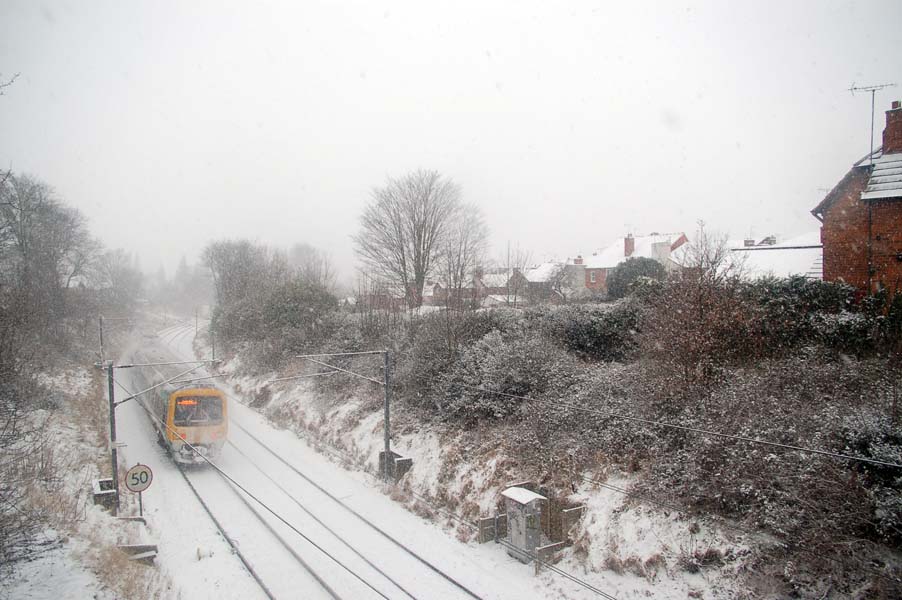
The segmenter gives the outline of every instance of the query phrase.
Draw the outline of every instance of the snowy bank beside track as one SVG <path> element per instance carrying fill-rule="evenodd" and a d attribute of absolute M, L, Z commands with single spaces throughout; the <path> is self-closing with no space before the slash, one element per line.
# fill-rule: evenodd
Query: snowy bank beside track
<path fill-rule="evenodd" d="M 32 559 L 14 565 L 14 573 L 5 590 L 10 598 L 52 599 L 61 598 L 134 599 L 150 597 L 166 597 L 170 584 L 159 572 L 131 562 L 116 548 L 117 544 L 144 542 L 146 533 L 136 524 L 120 521 L 92 502 L 90 487 L 94 479 L 108 476 L 109 464 L 107 449 L 105 382 L 100 373 L 83 367 L 43 371 L 36 380 L 48 391 L 52 407 L 32 411 L 28 416 L 31 425 L 42 430 L 46 450 L 40 459 L 48 463 L 53 474 L 52 478 L 32 482 L 29 491 L 30 508 L 37 510 L 46 518 L 46 529 L 39 535 L 38 544 L 45 549 Z M 123 494 L 123 515 L 132 509 L 134 502 Z"/>
<path fill-rule="evenodd" d="M 747 542 L 730 537 L 715 524 L 684 518 L 674 511 L 662 511 L 604 487 L 580 480 L 567 490 L 559 483 L 576 477 L 561 477 L 558 482 L 538 481 L 560 500 L 572 505 L 585 504 L 587 513 L 570 534 L 575 543 L 560 553 L 558 566 L 619 598 L 659 597 L 664 598 L 734 598 L 733 577 L 748 553 Z M 439 522 L 475 552 L 505 552 L 494 544 L 478 547 L 473 525 L 478 517 L 496 514 L 500 491 L 513 482 L 542 477 L 520 467 L 504 442 L 505 435 L 516 435 L 516 431 L 455 431 L 432 424 L 426 426 L 400 409 L 392 413 L 392 450 L 413 459 L 413 467 L 390 494 L 413 512 Z M 360 396 L 338 399 L 318 394 L 306 380 L 268 384 L 272 379 L 285 374 L 246 375 L 240 357 L 227 361 L 220 369 L 238 395 L 278 426 L 292 431 L 345 466 L 377 474 L 379 453 L 382 449 L 382 405 L 376 398 L 363 400 Z M 591 593 L 564 582 L 545 569 L 539 579 L 550 597 L 592 597 Z M 595 475 L 603 483 L 613 483 L 618 489 L 628 489 L 633 479 L 627 476 L 606 478 Z M 532 569 L 521 567 L 519 577 L 532 578 Z"/>

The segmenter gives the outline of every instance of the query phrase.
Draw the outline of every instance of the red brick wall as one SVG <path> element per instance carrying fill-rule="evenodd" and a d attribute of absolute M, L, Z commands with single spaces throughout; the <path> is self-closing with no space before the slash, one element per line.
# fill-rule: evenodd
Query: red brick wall
<path fill-rule="evenodd" d="M 886 126 L 883 133 L 883 152 L 886 154 L 902 152 L 902 109 L 896 108 L 886 112 Z M 893 105 L 897 106 L 899 102 L 894 102 Z"/>
<path fill-rule="evenodd" d="M 902 291 L 902 199 L 872 201 L 872 263 L 876 271 L 874 280 L 892 292 Z"/>
<path fill-rule="evenodd" d="M 606 277 L 609 269 L 593 269 L 587 268 L 585 271 L 585 284 L 588 289 L 602 292 L 606 291 Z M 591 276 L 593 272 L 595 275 L 595 282 L 591 282 Z"/>
<path fill-rule="evenodd" d="M 821 235 L 823 246 L 823 276 L 826 281 L 843 281 L 864 290 L 868 290 L 868 206 L 859 198 L 868 181 L 868 170 L 864 168 L 855 168 L 845 177 L 836 190 L 837 198 L 824 214 Z M 902 251 L 902 200 L 873 201 L 871 205 L 871 253 L 873 269 L 871 293 L 876 291 L 878 282 L 893 291 L 902 287 L 902 262 L 897 257 Z"/>
<path fill-rule="evenodd" d="M 867 209 L 860 199 L 860 194 L 866 187 L 868 176 L 867 169 L 853 168 L 841 183 L 838 190 L 839 196 L 824 214 L 821 232 L 821 239 L 823 246 L 823 278 L 828 281 L 842 281 L 863 289 L 867 288 Z"/>

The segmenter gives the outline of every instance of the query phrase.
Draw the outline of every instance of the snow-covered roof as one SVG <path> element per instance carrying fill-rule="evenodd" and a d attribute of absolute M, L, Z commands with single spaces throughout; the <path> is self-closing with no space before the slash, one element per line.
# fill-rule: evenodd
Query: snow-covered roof
<path fill-rule="evenodd" d="M 780 277 L 789 277 L 795 275 L 800 275 L 813 279 L 822 279 L 822 248 L 819 231 L 813 231 L 770 245 L 760 245 L 745 247 L 743 240 L 732 240 L 728 243 L 738 261 L 742 261 L 743 271 L 748 278 L 757 278 L 769 276 Z"/>
<path fill-rule="evenodd" d="M 549 281 L 556 271 L 563 263 L 553 261 L 549 261 L 528 269 L 526 270 L 524 274 L 527 280 L 532 283 L 543 283 Z"/>
<path fill-rule="evenodd" d="M 861 200 L 871 200 L 902 197 L 902 153 L 881 154 L 873 159 L 873 166 L 866 189 L 861 196 Z"/>
<path fill-rule="evenodd" d="M 482 306 L 486 307 L 498 305 L 515 304 L 519 305 L 527 303 L 527 299 L 522 296 L 516 295 L 492 294 L 485 297 L 482 302 Z"/>
<path fill-rule="evenodd" d="M 527 504 L 535 500 L 547 500 L 547 498 L 541 495 L 521 487 L 511 487 L 502 491 L 502 495 L 522 505 Z"/>
<path fill-rule="evenodd" d="M 620 238 L 608 246 L 598 251 L 584 260 L 586 267 L 591 269 L 604 268 L 613 268 L 628 258 L 635 258 L 641 257 L 661 260 L 660 256 L 656 256 L 656 249 L 663 250 L 665 243 L 667 258 L 670 254 L 670 247 L 685 234 L 681 233 L 674 233 L 657 234 L 633 237 L 634 243 L 634 250 L 629 257 L 625 256 L 625 249 L 624 238 Z M 678 251 L 684 244 L 673 251 Z"/>
<path fill-rule="evenodd" d="M 507 284 L 510 276 L 508 272 L 503 272 L 501 273 L 487 273 L 482 276 L 482 282 L 487 287 L 505 287 Z"/>
<path fill-rule="evenodd" d="M 422 297 L 426 298 L 427 297 L 434 297 L 436 288 L 441 289 L 442 285 L 438 282 L 428 282 L 424 284 Z"/>

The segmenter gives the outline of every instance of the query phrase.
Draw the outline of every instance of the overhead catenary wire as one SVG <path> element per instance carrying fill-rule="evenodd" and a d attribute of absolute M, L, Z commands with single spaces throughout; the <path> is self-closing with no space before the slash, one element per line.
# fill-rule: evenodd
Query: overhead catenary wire
<path fill-rule="evenodd" d="M 563 402 L 557 402 L 520 396 L 474 386 L 460 385 L 462 387 L 529 401 L 535 401 L 562 406 L 611 418 L 617 418 L 708 435 L 814 454 L 851 461 L 855 461 L 902 469 L 902 464 L 888 462 L 802 446 L 786 444 L 745 436 L 729 434 L 705 429 L 658 421 L 612 412 L 605 412 Z M 584 480 L 612 490 L 630 497 L 636 497 L 671 510 L 686 513 L 686 509 L 662 502 L 648 496 L 637 494 L 584 476 L 576 475 Z M 474 529 L 475 525 L 436 505 L 427 498 L 409 490 L 411 495 L 427 504 L 432 508 Z M 723 526 L 751 535 L 768 534 L 764 531 L 754 531 L 732 523 L 716 514 L 707 514 L 699 515 L 687 513 L 691 516 L 709 516 L 722 521 Z M 846 564 L 838 559 L 803 548 L 796 548 L 801 552 L 819 556 L 842 565 Z M 866 570 L 870 574 L 898 582 L 899 579 L 876 571 Z M 383 383 L 352 372 L 345 372 L 380 384 Z M 787 542 L 777 541 L 778 546 L 788 548 Z M 338 455 L 346 460 L 353 460 L 339 451 Z M 308 356 L 332 356 L 336 354 L 298 356 L 304 359 Z M 322 362 L 310 361 L 329 367 L 334 367 Z M 360 354 L 375 354 L 380 352 L 373 351 Z M 330 445 L 321 441 L 315 443 Z"/>
<path fill-rule="evenodd" d="M 221 374 L 217 375 L 207 376 L 183 380 L 172 381 L 171 383 L 176 384 L 194 383 L 195 382 L 226 377 L 226 374 Z"/>
<path fill-rule="evenodd" d="M 261 524 L 276 538 L 287 552 L 292 555 L 327 593 L 335 600 L 343 600 L 335 591 L 291 546 L 278 534 L 270 523 L 266 521 L 244 496 L 236 489 L 235 485 L 230 483 L 229 487 L 247 509 L 253 513 Z"/>
<path fill-rule="evenodd" d="M 191 444 L 182 439 L 182 443 L 220 474 L 224 478 L 243 492 L 290 529 L 331 560 L 382 598 L 390 600 L 388 597 L 360 576 L 307 536 L 273 509 L 228 474 Z M 172 434 L 179 435 L 167 423 L 162 423 Z M 120 381 L 115 382 L 130 395 L 131 393 Z"/>
<path fill-rule="evenodd" d="M 465 526 L 472 529 L 479 529 L 475 524 L 460 516 L 446 509 L 435 504 L 433 500 L 419 494 L 411 489 L 406 490 L 415 498 L 421 501 L 432 509 Z M 341 449 L 325 440 L 319 439 L 310 440 L 305 431 L 295 431 L 296 434 L 307 439 L 309 443 L 316 445 L 321 446 L 330 453 L 338 460 L 345 461 L 350 464 L 354 464 L 355 458 Z M 372 473 L 363 469 L 362 473 L 369 476 L 378 482 L 383 481 Z M 240 402 L 240 399 L 229 393 L 223 390 L 224 394 L 229 397 Z M 240 428 L 240 425 L 234 424 Z"/>
<path fill-rule="evenodd" d="M 171 378 L 163 381 L 137 393 L 136 395 L 129 392 L 129 396 L 124 399 L 114 402 L 113 406 L 117 407 L 122 404 L 136 398 L 153 390 L 176 380 L 195 371 L 203 365 L 198 365 L 190 369 L 186 370 Z M 127 389 L 123 385 L 116 380 L 123 389 Z M 155 368 L 156 365 L 151 364 L 143 366 L 150 366 Z"/>
<path fill-rule="evenodd" d="M 586 481 L 625 495 L 629 497 L 639 498 L 655 505 L 674 511 L 683 513 L 695 517 L 708 517 L 718 521 L 726 528 L 735 530 L 748 535 L 767 535 L 767 531 L 755 531 L 730 522 L 725 518 L 713 513 L 706 513 L 702 515 L 697 515 L 675 505 L 663 502 L 644 494 L 637 494 L 610 484 L 573 473 L 574 475 Z M 411 495 L 424 503 L 431 508 L 468 527 L 476 529 L 476 525 L 437 505 L 429 499 L 409 489 Z M 846 564 L 839 559 L 804 548 L 796 548 L 800 552 L 814 556 L 818 556 L 841 565 Z M 342 459 L 353 462 L 352 458 L 322 440 L 318 440 L 316 443 L 328 446 Z M 877 577 L 897 582 L 899 578 L 869 569 L 865 571 Z M 777 540 L 775 544 L 785 549 L 789 549 L 789 544 L 785 541 Z M 517 398 L 528 400 L 533 399 L 521 396 Z M 854 459 L 857 457 L 848 457 Z"/>
<path fill-rule="evenodd" d="M 181 465 L 176 463 L 177 468 L 191 490 L 224 538 L 237 555 L 244 566 L 270 599 L 274 600 L 274 596 L 259 576 L 256 571 L 235 544 L 233 540 L 226 534 L 225 530 L 195 487 Z M 230 487 L 239 499 L 273 535 L 283 546 L 330 596 L 336 600 L 342 600 L 335 592 L 313 569 L 310 565 L 291 548 L 263 517 L 258 513 L 238 491 L 234 483 L 229 482 Z M 153 420 L 154 415 L 139 398 L 138 403 Z M 200 455 L 193 446 L 185 442 L 194 452 Z M 122 388 L 127 389 L 121 383 L 117 382 Z"/>
<path fill-rule="evenodd" d="M 189 361 L 175 361 L 152 363 L 141 363 L 129 364 L 131 363 L 115 365 L 115 368 L 120 369 L 143 367 L 151 367 L 175 365 L 198 364 L 198 368 L 204 364 L 209 363 L 215 363 L 220 362 L 217 360 L 193 360 Z"/>
<path fill-rule="evenodd" d="M 338 371 L 328 371 L 318 372 L 310 374 L 303 374 L 299 375 L 276 378 L 268 381 L 267 383 L 270 384 L 285 381 L 309 378 L 320 376 L 333 375 Z"/>
<path fill-rule="evenodd" d="M 319 365 L 336 370 L 377 384 L 377 385 L 384 386 L 385 382 L 340 367 L 309 357 L 303 357 L 304 359 Z"/>
<path fill-rule="evenodd" d="M 356 351 L 348 352 L 326 353 L 295 355 L 295 358 L 322 358 L 334 356 L 347 356 L 370 355 L 384 354 L 387 350 L 372 350 L 368 351 Z"/>
<path fill-rule="evenodd" d="M 472 386 L 456 383 L 458 387 L 474 390 L 520 400 L 543 403 L 610 418 L 639 422 L 649 425 L 686 431 L 717 437 L 807 453 L 856 462 L 860 462 L 882 466 L 902 469 L 902 464 L 863 457 L 859 457 L 831 451 L 764 440 L 745 436 L 730 434 L 672 423 L 653 420 L 626 414 L 599 410 L 564 402 L 517 395 L 476 386 Z"/>
<path fill-rule="evenodd" d="M 211 519 L 218 530 L 219 530 L 226 542 L 252 577 L 261 588 L 266 596 L 271 600 L 276 600 L 275 597 L 243 554 L 232 539 L 227 535 L 223 526 L 215 516 L 185 473 L 183 469 L 179 466 L 178 468 L 181 475 L 200 503 L 202 507 Z M 147 410 L 139 401 L 140 406 Z"/>
<path fill-rule="evenodd" d="M 587 482 L 595 484 L 630 497 L 639 498 L 655 505 L 674 511 L 686 514 L 687 510 L 678 506 L 660 501 L 647 495 L 628 491 L 613 485 L 573 473 L 578 477 Z M 705 516 L 718 521 L 726 528 L 735 530 L 748 535 L 767 535 L 767 531 L 755 531 L 730 522 L 725 518 L 713 513 L 707 513 L 703 515 L 696 515 L 688 513 L 691 517 Z M 477 528 L 474 524 L 442 508 L 429 499 L 409 489 L 412 496 L 423 502 L 431 508 L 471 528 Z M 796 548 L 806 554 L 818 556 L 835 563 L 844 565 L 844 561 L 804 548 Z M 899 578 L 872 570 L 865 570 L 875 576 L 897 582 Z M 316 443 L 327 445 L 343 459 L 353 461 L 348 455 L 342 453 L 334 447 L 321 440 Z M 789 548 L 788 542 L 777 540 L 776 544 L 785 549 Z M 524 396 L 519 398 L 530 400 Z"/>

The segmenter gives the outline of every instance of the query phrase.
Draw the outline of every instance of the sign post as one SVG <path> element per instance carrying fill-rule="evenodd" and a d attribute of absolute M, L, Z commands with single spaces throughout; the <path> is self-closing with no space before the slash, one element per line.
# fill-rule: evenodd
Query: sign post
<path fill-rule="evenodd" d="M 143 503 L 142 492 L 149 487 L 153 479 L 153 473 L 149 466 L 138 464 L 129 469 L 126 475 L 125 485 L 131 492 L 138 493 L 139 503 L 139 516 L 143 516 Z"/>

